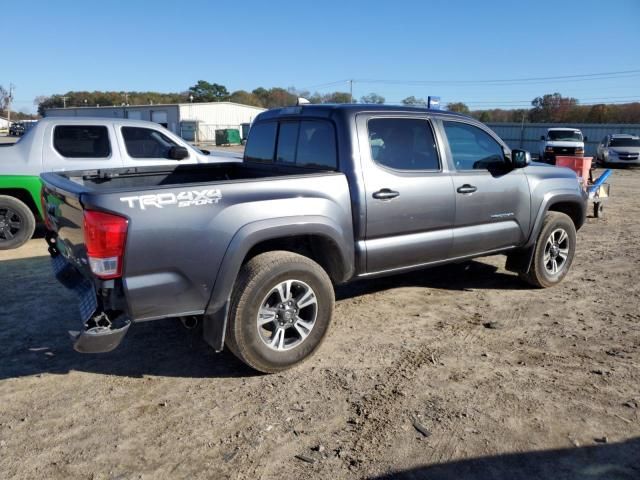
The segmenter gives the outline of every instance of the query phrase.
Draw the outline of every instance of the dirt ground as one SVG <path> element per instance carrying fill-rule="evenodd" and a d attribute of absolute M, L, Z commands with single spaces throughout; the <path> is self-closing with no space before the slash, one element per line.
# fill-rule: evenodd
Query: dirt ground
<path fill-rule="evenodd" d="M 73 352 L 65 331 L 77 328 L 75 298 L 53 279 L 41 238 L 16 251 L 0 251 L 0 478 L 118 478 L 296 479 L 300 478 L 515 479 L 522 478 L 639 479 L 640 470 L 640 171 L 616 170 L 612 179 L 612 194 L 604 219 L 590 218 L 578 236 L 578 252 L 570 274 L 560 286 L 547 290 L 532 290 L 503 268 L 503 256 L 340 287 L 332 330 L 318 354 L 299 368 L 277 375 L 256 375 L 227 352 L 215 355 L 196 334 L 172 320 L 133 325 L 121 347 L 108 355 L 84 355 Z"/>

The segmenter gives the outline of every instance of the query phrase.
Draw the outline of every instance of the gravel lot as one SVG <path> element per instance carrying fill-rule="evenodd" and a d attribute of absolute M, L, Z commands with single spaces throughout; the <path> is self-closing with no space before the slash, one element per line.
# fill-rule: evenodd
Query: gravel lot
<path fill-rule="evenodd" d="M 75 298 L 52 278 L 42 238 L 16 251 L 0 252 L 0 290 L 3 300 L 0 312 L 0 477 L 5 478 L 196 478 L 281 479 L 314 478 L 639 479 L 640 470 L 640 171 L 616 170 L 612 179 L 612 195 L 603 220 L 590 218 L 578 237 L 578 252 L 572 270 L 560 287 L 533 291 L 504 269 L 503 256 L 340 287 L 333 328 L 318 355 L 292 371 L 270 376 L 254 374 L 227 352 L 215 354 L 201 341 L 197 332 L 185 330 L 173 319 L 134 325 L 119 350 L 96 356 L 75 354 L 64 332 L 77 328 Z"/>

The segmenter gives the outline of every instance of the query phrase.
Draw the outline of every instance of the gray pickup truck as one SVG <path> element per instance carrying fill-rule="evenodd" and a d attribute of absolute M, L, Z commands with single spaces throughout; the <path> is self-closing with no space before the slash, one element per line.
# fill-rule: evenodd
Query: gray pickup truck
<path fill-rule="evenodd" d="M 585 221 L 586 199 L 574 172 L 569 169 L 532 163 L 528 152 L 508 148 L 495 133 L 474 119 L 453 113 L 416 108 L 362 105 L 310 105 L 270 110 L 259 115 L 252 126 L 242 163 L 169 167 L 141 167 L 43 174 L 43 208 L 48 229 L 47 240 L 57 278 L 80 295 L 82 330 L 73 334 L 76 350 L 90 353 L 115 349 L 132 323 L 177 316 L 190 324 L 200 319 L 205 340 L 218 352 L 225 344 L 244 362 L 262 372 L 277 372 L 299 363 L 318 349 L 329 328 L 334 304 L 334 285 L 359 279 L 371 278 L 494 254 L 506 254 L 506 268 L 536 287 L 549 287 L 561 281 L 568 272 L 576 249 L 576 232 Z"/>

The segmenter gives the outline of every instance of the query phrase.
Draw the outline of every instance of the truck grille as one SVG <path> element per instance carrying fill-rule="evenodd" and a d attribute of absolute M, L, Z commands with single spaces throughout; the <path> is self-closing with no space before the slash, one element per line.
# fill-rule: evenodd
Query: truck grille
<path fill-rule="evenodd" d="M 553 150 L 554 154 L 571 156 L 575 154 L 575 147 L 553 147 Z"/>
<path fill-rule="evenodd" d="M 620 153 L 619 152 L 618 157 L 620 160 L 636 160 L 639 158 L 640 154 L 636 153 Z"/>

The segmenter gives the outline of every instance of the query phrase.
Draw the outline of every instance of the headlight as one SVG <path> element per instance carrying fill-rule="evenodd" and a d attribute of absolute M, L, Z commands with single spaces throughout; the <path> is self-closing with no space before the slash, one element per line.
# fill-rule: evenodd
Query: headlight
<path fill-rule="evenodd" d="M 551 146 L 547 146 L 545 149 L 546 152 L 553 152 L 553 147 Z"/>

